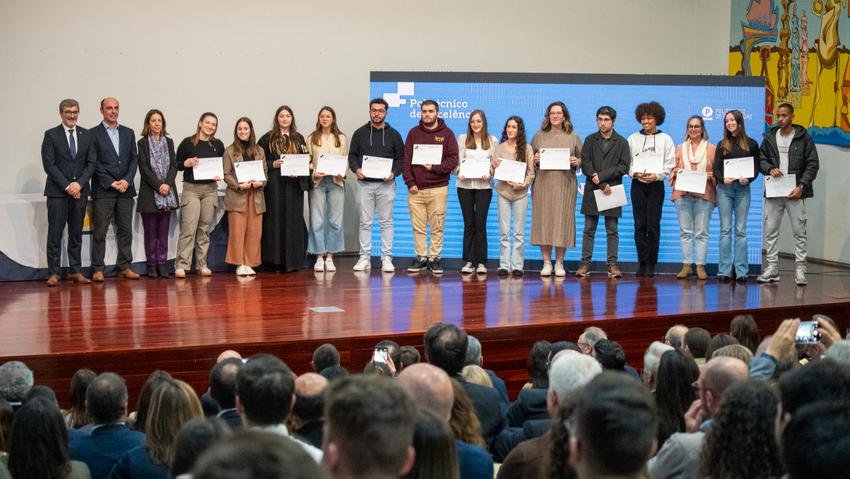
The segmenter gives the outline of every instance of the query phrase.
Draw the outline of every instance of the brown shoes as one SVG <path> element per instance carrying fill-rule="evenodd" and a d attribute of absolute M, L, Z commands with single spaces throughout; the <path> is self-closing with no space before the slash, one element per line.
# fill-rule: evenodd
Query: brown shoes
<path fill-rule="evenodd" d="M 139 280 L 140 276 L 132 271 L 133 270 L 129 269 L 129 268 L 119 273 L 119 277 L 120 276 L 126 279 Z"/>
<path fill-rule="evenodd" d="M 708 276 L 705 270 L 705 266 L 703 265 L 697 265 L 696 268 L 697 272 L 697 276 L 699 280 L 703 280 L 707 279 Z"/>
<path fill-rule="evenodd" d="M 683 264 L 683 267 L 681 271 L 677 274 L 677 278 L 682 279 L 689 277 L 692 273 L 692 272 L 690 264 Z"/>
<path fill-rule="evenodd" d="M 104 282 L 104 277 L 103 272 L 99 271 L 95 272 L 94 272 L 91 280 L 94 282 Z"/>
<path fill-rule="evenodd" d="M 614 278 L 620 278 L 622 275 L 621 270 L 619 269 L 617 264 L 613 264 L 608 267 L 608 276 Z"/>
<path fill-rule="evenodd" d="M 47 285 L 50 286 L 55 286 L 59 284 L 60 279 L 59 275 L 51 275 L 47 281 Z"/>
<path fill-rule="evenodd" d="M 77 284 L 90 284 L 91 280 L 88 279 L 81 274 L 79 273 L 75 273 L 73 274 L 69 274 L 67 279 Z"/>
<path fill-rule="evenodd" d="M 584 277 L 589 275 L 589 271 L 590 267 L 588 264 L 581 264 L 577 271 L 575 273 L 576 277 Z"/>

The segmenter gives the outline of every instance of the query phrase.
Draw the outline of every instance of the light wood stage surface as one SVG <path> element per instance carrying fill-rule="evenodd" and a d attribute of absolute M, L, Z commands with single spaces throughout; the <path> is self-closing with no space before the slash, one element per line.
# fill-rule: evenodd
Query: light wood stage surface
<path fill-rule="evenodd" d="M 826 314 L 837 321 L 841 332 L 846 330 L 850 313 L 850 270 L 809 264 L 808 287 L 794 285 L 792 261 L 782 260 L 780 283 L 758 285 L 752 275 L 746 284 L 719 283 L 717 278 L 678 280 L 672 273 L 637 279 L 632 272 L 615 281 L 599 271 L 586 278 L 542 278 L 534 271 L 522 277 L 498 277 L 493 269 L 486 275 L 464 275 L 452 270 L 438 277 L 427 271 L 409 275 L 398 258 L 394 274 L 382 273 L 378 267 L 366 272 L 351 271 L 355 258 L 337 257 L 337 273 L 319 273 L 305 269 L 293 274 L 261 274 L 248 280 L 220 272 L 209 278 L 127 280 L 108 277 L 105 283 L 80 286 L 63 281 L 58 287 L 47 288 L 42 281 L 0 283 L 0 361 L 23 360 L 35 373 L 35 383 L 51 387 L 65 406 L 70 378 L 78 368 L 117 372 L 126 378 L 132 403 L 150 372 L 159 368 L 192 384 L 199 393 L 207 389 L 209 372 L 221 350 L 234 349 L 246 357 L 262 351 L 280 356 L 298 374 L 309 371 L 313 350 L 327 341 L 339 348 L 343 366 L 354 372 L 362 371 L 377 341 L 388 339 L 422 349 L 422 334 L 433 324 L 441 321 L 455 324 L 481 340 L 485 365 L 505 380 L 512 400 L 528 378 L 524 368 L 529 350 L 536 340 L 575 341 L 586 326 L 600 326 L 625 349 L 629 363 L 640 370 L 644 350 L 654 340 L 662 339 L 668 328 L 679 323 L 706 328 L 711 334 L 727 331 L 732 317 L 743 312 L 755 315 L 763 336 L 772 332 L 783 318 Z"/>

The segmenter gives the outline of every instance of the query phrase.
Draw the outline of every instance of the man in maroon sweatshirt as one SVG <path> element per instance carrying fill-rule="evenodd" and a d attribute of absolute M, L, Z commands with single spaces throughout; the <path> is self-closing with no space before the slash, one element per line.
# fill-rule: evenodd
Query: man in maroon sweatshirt
<path fill-rule="evenodd" d="M 451 173 L 458 166 L 458 145 L 454 134 L 438 116 L 439 106 L 434 100 L 424 100 L 421 105 L 421 119 L 420 124 L 409 131 L 405 144 L 403 162 L 403 179 L 408 188 L 408 202 L 414 234 L 414 248 L 417 256 L 408 269 L 409 272 L 417 272 L 429 266 L 434 275 L 443 273 L 440 261 L 447 204 L 448 185 Z M 440 155 L 440 162 L 430 161 L 424 164 L 413 164 L 415 156 L 421 158 L 426 150 L 432 155 Z M 426 236 L 429 224 L 431 229 L 430 252 Z M 428 145 L 440 145 L 439 149 Z"/>

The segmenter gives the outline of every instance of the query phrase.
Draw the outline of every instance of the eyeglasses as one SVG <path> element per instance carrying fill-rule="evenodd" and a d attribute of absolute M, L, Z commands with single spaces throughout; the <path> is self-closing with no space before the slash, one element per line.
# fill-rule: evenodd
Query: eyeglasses
<path fill-rule="evenodd" d="M 387 110 L 383 109 L 370 109 L 370 113 L 386 113 Z"/>
<path fill-rule="evenodd" d="M 64 115 L 73 116 L 77 116 L 79 113 L 78 109 L 74 111 L 66 110 L 61 113 Z"/>
<path fill-rule="evenodd" d="M 690 129 L 700 129 L 703 127 L 700 125 L 688 125 L 687 128 Z"/>

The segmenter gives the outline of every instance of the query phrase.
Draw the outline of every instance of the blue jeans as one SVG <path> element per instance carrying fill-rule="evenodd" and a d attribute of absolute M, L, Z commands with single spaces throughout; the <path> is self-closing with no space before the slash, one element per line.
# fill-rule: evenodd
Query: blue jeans
<path fill-rule="evenodd" d="M 309 191 L 310 223 L 308 245 L 308 252 L 314 254 L 336 253 L 344 250 L 344 240 L 342 226 L 344 207 L 344 187 L 335 184 L 331 176 L 327 176 L 322 179 L 317 187 Z"/>
<path fill-rule="evenodd" d="M 733 213 L 734 215 L 734 270 L 737 277 L 746 276 L 749 268 L 747 254 L 747 240 L 746 225 L 751 199 L 749 185 L 741 185 L 737 180 L 730 184 L 719 184 L 717 188 L 717 201 L 720 220 L 719 257 L 718 275 L 730 277 L 732 273 L 733 265 L 732 238 L 733 230 Z"/>
<path fill-rule="evenodd" d="M 709 235 L 709 224 L 714 207 L 714 203 L 692 195 L 684 195 L 674 201 L 677 211 L 680 228 L 680 239 L 682 251 L 683 264 L 694 264 L 694 244 L 696 247 L 696 264 L 706 266 Z"/>
<path fill-rule="evenodd" d="M 511 201 L 501 195 L 497 195 L 497 207 L 500 230 L 500 268 L 510 271 L 517 270 L 523 270 L 524 260 L 524 236 L 528 205 L 528 195 L 516 201 Z M 513 247 L 511 253 L 511 227 L 513 223 Z M 513 212 L 513 222 L 510 219 Z"/>

